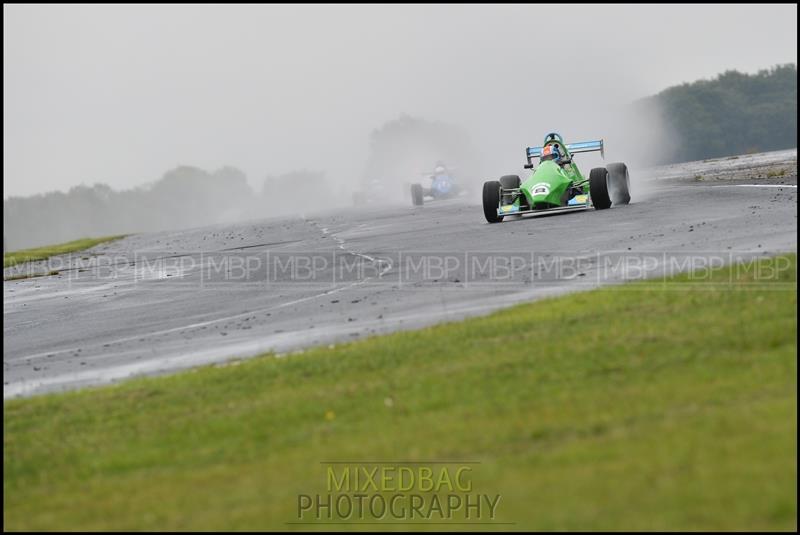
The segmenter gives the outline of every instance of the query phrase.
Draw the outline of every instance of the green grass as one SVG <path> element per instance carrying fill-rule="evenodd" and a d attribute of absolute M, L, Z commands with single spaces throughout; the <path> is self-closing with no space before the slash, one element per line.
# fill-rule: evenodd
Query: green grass
<path fill-rule="evenodd" d="M 61 244 L 40 247 L 4 253 L 4 268 L 21 263 L 33 261 L 44 260 L 53 256 L 71 253 L 84 250 L 106 242 L 113 241 L 125 237 L 125 235 L 116 235 L 97 238 L 85 238 Z"/>
<path fill-rule="evenodd" d="M 786 266 L 771 283 L 753 282 L 754 271 L 720 269 L 704 281 L 683 277 L 664 283 L 638 283 L 518 306 L 485 317 L 310 351 L 285 358 L 267 356 L 224 367 L 208 367 L 170 376 L 134 380 L 117 386 L 4 402 L 4 526 L 5 530 L 70 529 L 286 529 L 296 519 L 297 495 L 325 491 L 325 460 L 479 460 L 473 471 L 474 492 L 502 495 L 497 518 L 505 529 L 682 530 L 795 530 L 797 525 L 797 467 L 796 256 L 778 258 Z"/>
<path fill-rule="evenodd" d="M 4 277 L 4 281 L 11 281 L 20 280 L 38 277 L 51 276 L 59 275 L 61 271 L 55 270 L 51 270 L 46 273 L 42 272 L 36 272 L 21 273 L 6 277 Z"/>

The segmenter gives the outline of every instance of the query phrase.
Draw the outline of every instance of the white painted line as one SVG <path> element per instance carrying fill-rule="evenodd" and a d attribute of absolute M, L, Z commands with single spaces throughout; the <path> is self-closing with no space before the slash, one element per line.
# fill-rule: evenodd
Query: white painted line
<path fill-rule="evenodd" d="M 772 184 L 734 184 L 730 185 L 718 185 L 713 187 L 752 187 L 773 188 L 797 188 L 797 185 Z"/>

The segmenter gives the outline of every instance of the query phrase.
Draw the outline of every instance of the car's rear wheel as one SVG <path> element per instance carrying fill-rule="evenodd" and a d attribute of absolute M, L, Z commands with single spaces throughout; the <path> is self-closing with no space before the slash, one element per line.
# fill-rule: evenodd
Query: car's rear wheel
<path fill-rule="evenodd" d="M 630 200 L 630 192 L 629 194 L 630 184 L 629 173 L 626 164 L 619 162 L 606 165 L 608 173 L 608 187 L 611 201 L 615 205 L 629 204 Z"/>
<path fill-rule="evenodd" d="M 422 185 L 417 183 L 411 185 L 411 190 L 412 202 L 414 206 L 423 206 L 424 198 Z"/>
<path fill-rule="evenodd" d="M 502 184 L 498 181 L 486 181 L 483 186 L 483 209 L 486 220 L 490 223 L 495 223 L 503 221 L 503 216 L 497 215 L 501 193 Z"/>
<path fill-rule="evenodd" d="M 608 209 L 611 205 L 611 201 L 608 189 L 608 170 L 603 167 L 591 169 L 589 178 L 590 194 L 593 206 L 597 209 Z"/>
<path fill-rule="evenodd" d="M 521 178 L 517 175 L 505 175 L 500 178 L 499 181 L 502 188 L 506 190 L 513 189 L 518 189 L 521 184 Z"/>

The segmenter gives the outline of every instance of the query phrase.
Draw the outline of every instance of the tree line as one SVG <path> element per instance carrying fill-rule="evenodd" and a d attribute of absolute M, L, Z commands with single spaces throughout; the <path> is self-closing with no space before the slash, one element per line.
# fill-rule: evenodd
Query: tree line
<path fill-rule="evenodd" d="M 56 191 L 27 197 L 14 197 L 4 200 L 3 218 L 5 250 L 9 251 L 64 242 L 86 237 L 187 228 L 287 214 L 293 204 L 287 201 L 305 196 L 307 204 L 319 197 L 303 194 L 314 192 L 325 194 L 329 189 L 323 172 L 301 171 L 267 177 L 260 192 L 251 188 L 242 170 L 227 166 L 211 172 L 192 166 L 179 166 L 167 172 L 151 186 L 118 191 L 104 184 L 75 186 L 65 193 Z"/>
<path fill-rule="evenodd" d="M 729 70 L 710 80 L 702 80 L 671 87 L 641 101 L 635 105 L 656 110 L 667 140 L 654 163 L 673 163 L 750 153 L 793 148 L 797 147 L 797 73 L 795 64 L 778 65 L 752 74 Z"/>

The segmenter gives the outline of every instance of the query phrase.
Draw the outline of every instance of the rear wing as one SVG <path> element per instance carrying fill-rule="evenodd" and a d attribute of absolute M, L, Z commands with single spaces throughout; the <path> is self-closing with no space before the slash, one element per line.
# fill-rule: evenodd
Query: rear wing
<path fill-rule="evenodd" d="M 604 157 L 604 146 L 602 138 L 601 140 L 564 144 L 564 146 L 570 155 L 578 153 L 600 151 L 602 157 Z M 528 147 L 526 150 L 526 155 L 529 166 L 532 159 L 541 156 L 542 148 L 544 147 Z"/>

